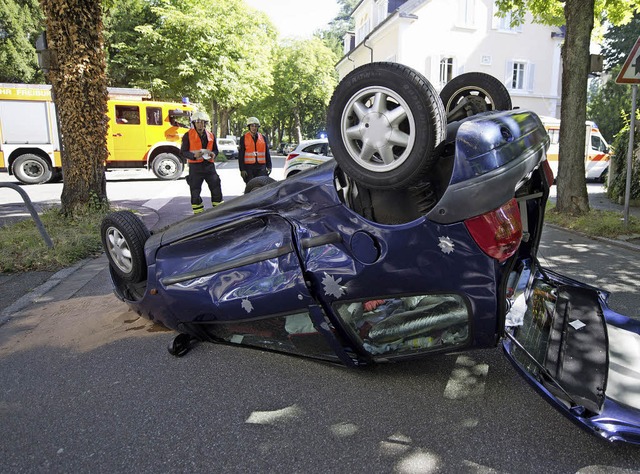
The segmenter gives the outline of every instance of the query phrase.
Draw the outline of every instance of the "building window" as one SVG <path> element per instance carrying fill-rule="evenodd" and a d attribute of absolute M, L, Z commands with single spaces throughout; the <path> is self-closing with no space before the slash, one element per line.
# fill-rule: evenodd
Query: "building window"
<path fill-rule="evenodd" d="M 493 29 L 505 32 L 511 32 L 515 33 L 522 32 L 522 24 L 512 26 L 511 24 L 513 19 L 513 16 L 511 12 L 498 16 L 499 11 L 497 7 L 494 2 L 494 14 L 492 24 Z"/>
<path fill-rule="evenodd" d="M 365 14 L 361 19 L 356 30 L 356 44 L 358 44 L 364 40 L 364 39 L 371 30 L 371 23 L 368 14 Z"/>
<path fill-rule="evenodd" d="M 475 0 L 458 0 L 458 13 L 456 25 L 460 27 L 464 27 L 469 28 L 475 27 Z"/>
<path fill-rule="evenodd" d="M 376 26 L 381 23 L 386 19 L 388 12 L 388 0 L 376 0 L 375 5 L 375 22 Z"/>
<path fill-rule="evenodd" d="M 441 58 L 440 65 L 439 78 L 440 86 L 443 86 L 453 78 L 453 58 L 449 57 Z"/>
<path fill-rule="evenodd" d="M 531 63 L 523 61 L 511 61 L 507 63 L 507 88 L 516 91 L 533 91 L 535 65 Z"/>
<path fill-rule="evenodd" d="M 525 63 L 514 62 L 512 72 L 511 89 L 520 90 L 524 89 L 525 69 Z"/>

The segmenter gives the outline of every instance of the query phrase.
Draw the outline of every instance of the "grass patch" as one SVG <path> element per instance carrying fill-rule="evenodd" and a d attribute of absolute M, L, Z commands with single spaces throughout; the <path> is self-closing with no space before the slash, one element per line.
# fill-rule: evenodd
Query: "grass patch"
<path fill-rule="evenodd" d="M 602 237 L 614 239 L 632 236 L 640 237 L 640 220 L 630 215 L 628 228 L 624 226 L 623 213 L 615 211 L 609 211 L 593 209 L 587 214 L 579 216 L 572 216 L 564 214 L 559 214 L 556 210 L 555 205 L 548 202 L 545 217 L 545 222 L 549 224 L 553 224 L 566 229 L 579 232 L 591 237 Z"/>
<path fill-rule="evenodd" d="M 40 214 L 40 218 L 55 247 L 48 248 L 32 218 L 11 225 L 0 227 L 0 272 L 13 273 L 31 271 L 55 271 L 72 265 L 82 259 L 99 255 L 102 251 L 100 236 L 100 227 L 102 219 L 108 211 L 89 213 L 77 218 L 66 218 L 60 212 L 59 208 L 50 208 Z"/>

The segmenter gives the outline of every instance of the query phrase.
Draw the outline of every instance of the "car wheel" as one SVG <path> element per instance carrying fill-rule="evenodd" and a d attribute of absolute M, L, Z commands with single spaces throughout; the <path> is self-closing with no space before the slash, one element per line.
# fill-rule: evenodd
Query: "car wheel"
<path fill-rule="evenodd" d="M 247 182 L 244 193 L 245 194 L 275 182 L 276 180 L 268 176 L 260 176 L 253 178 Z"/>
<path fill-rule="evenodd" d="M 329 142 L 334 158 L 347 175 L 362 185 L 375 189 L 402 189 L 419 181 L 427 174 L 437 157 L 436 148 L 445 138 L 446 133 L 444 109 L 436 91 L 426 78 L 411 68 L 400 64 L 383 62 L 364 65 L 351 72 L 338 84 L 330 103 L 327 116 Z"/>
<path fill-rule="evenodd" d="M 17 179 L 24 184 L 41 184 L 49 182 L 52 176 L 52 170 L 48 162 L 40 156 L 29 153 L 19 156 L 13 163 L 12 170 Z"/>
<path fill-rule="evenodd" d="M 184 169 L 184 165 L 178 156 L 172 153 L 161 153 L 153 159 L 152 167 L 154 174 L 159 178 L 163 180 L 177 180 L 182 174 Z"/>
<path fill-rule="evenodd" d="M 448 122 L 460 120 L 473 115 L 487 111 L 510 110 L 512 106 L 510 95 L 505 86 L 496 78 L 488 74 L 476 72 L 470 72 L 455 77 L 443 87 L 440 96 L 445 108 Z"/>
<path fill-rule="evenodd" d="M 113 271 L 125 281 L 135 283 L 145 280 L 147 273 L 146 262 L 144 252 L 144 244 L 151 234 L 144 223 L 130 211 L 119 211 L 108 214 L 103 220 L 101 226 L 101 237 L 103 246 Z"/>

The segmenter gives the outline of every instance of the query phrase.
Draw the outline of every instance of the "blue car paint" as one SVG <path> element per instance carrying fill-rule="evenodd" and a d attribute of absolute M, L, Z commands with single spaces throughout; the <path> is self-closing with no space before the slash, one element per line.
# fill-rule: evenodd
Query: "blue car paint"
<path fill-rule="evenodd" d="M 305 310 L 337 359 L 348 365 L 362 365 L 378 360 L 419 357 L 437 350 L 420 350 L 377 356 L 368 352 L 336 309 L 342 302 L 362 302 L 375 298 L 444 293 L 462 296 L 468 315 L 469 336 L 464 342 L 442 350 L 494 347 L 503 335 L 506 311 L 505 297 L 509 272 L 518 264 L 535 258 L 541 234 L 544 209 L 549 189 L 539 165 L 544 158 L 548 139 L 541 131 L 538 117 L 521 111 L 482 115 L 455 124 L 449 140 L 455 151 L 441 160 L 448 183 L 434 208 L 426 215 L 399 225 L 387 225 L 369 221 L 343 204 L 335 186 L 335 162 L 326 163 L 311 171 L 260 189 L 152 235 L 144 245 L 149 274 L 142 294 L 132 295 L 112 271 L 116 294 L 142 315 L 181 332 L 199 331 L 200 325 L 259 321 Z M 535 178 L 543 184 L 535 195 L 518 197 L 527 219 L 527 237 L 512 258 L 502 264 L 484 254 L 472 238 L 462 220 L 493 210 L 508 201 L 524 181 Z M 605 400 L 600 413 L 588 416 L 560 401 L 548 388 L 511 357 L 512 341 L 504 340 L 504 350 L 518 371 L 564 415 L 607 440 L 640 443 L 640 415 L 637 409 L 612 400 Z M 601 292 L 600 305 L 608 324 L 640 335 L 640 324 L 608 309 L 605 293 Z M 587 286 L 540 268 L 536 279 L 577 287 Z"/>

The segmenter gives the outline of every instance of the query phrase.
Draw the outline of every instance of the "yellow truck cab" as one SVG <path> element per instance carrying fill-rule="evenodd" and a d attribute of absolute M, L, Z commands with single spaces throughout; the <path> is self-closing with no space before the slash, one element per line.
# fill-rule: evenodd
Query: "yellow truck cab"
<path fill-rule="evenodd" d="M 606 177 L 610 160 L 610 147 L 600 132 L 595 123 L 591 121 L 586 121 L 586 128 L 585 151 L 584 157 L 585 161 L 585 179 L 603 181 Z M 557 177 L 558 166 L 560 120 L 556 118 L 541 116 L 541 119 L 550 138 L 550 145 L 547 155 L 547 159 L 552 170 Z"/>
<path fill-rule="evenodd" d="M 140 89 L 109 88 L 108 110 L 109 126 L 107 137 L 109 156 L 105 164 L 107 170 L 118 168 L 148 168 L 159 178 L 169 180 L 179 178 L 184 170 L 184 163 L 180 153 L 181 138 L 189 129 L 189 117 L 194 108 L 188 104 L 145 100 L 149 95 L 148 91 Z M 51 99 L 51 85 L 0 84 L 0 171 L 7 172 L 26 184 L 44 183 L 62 178 L 61 144 L 54 103 Z"/>

